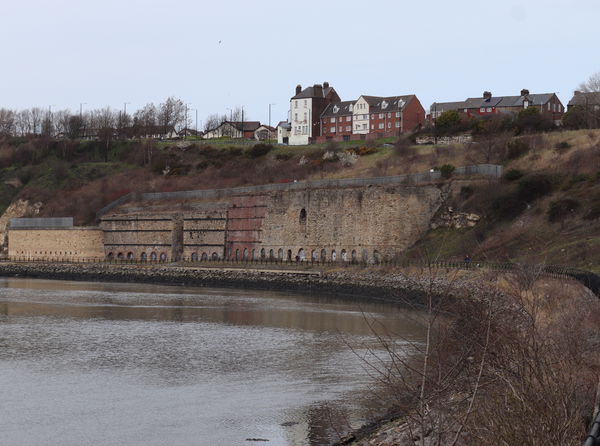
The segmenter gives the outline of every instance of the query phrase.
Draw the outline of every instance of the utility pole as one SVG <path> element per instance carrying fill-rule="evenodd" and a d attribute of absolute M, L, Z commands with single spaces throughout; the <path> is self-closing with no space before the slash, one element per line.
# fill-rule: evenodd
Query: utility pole
<path fill-rule="evenodd" d="M 244 109 L 242 105 L 241 110 L 241 136 L 243 140 L 244 138 Z"/>
<path fill-rule="evenodd" d="M 85 127 L 82 114 L 82 107 L 83 105 L 87 105 L 87 103 L 80 103 L 80 115 L 79 113 L 80 119 L 80 131 L 79 129 L 80 134 L 79 136 L 80 138 L 85 135 Z M 83 130 L 83 136 L 81 133 Z"/>
<path fill-rule="evenodd" d="M 269 128 L 268 132 L 269 138 L 267 139 L 271 140 L 272 139 L 271 130 L 271 105 L 277 105 L 273 103 L 269 103 Z"/>

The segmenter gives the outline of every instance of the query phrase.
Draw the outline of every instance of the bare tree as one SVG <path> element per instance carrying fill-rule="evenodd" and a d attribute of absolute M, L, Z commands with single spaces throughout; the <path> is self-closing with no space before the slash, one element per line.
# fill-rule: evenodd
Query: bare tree
<path fill-rule="evenodd" d="M 16 114 L 13 110 L 2 108 L 0 110 L 0 134 L 5 135 L 14 135 L 15 131 L 16 118 Z"/>
<path fill-rule="evenodd" d="M 579 91 L 590 93 L 595 92 L 600 92 L 600 72 L 596 72 L 590 76 L 587 80 L 579 85 Z"/>
<path fill-rule="evenodd" d="M 21 111 L 17 114 L 16 121 L 16 125 L 17 131 L 21 136 L 25 136 L 29 134 L 33 133 L 32 116 L 31 111 L 27 109 Z"/>
<path fill-rule="evenodd" d="M 39 134 L 42 130 L 41 126 L 44 114 L 43 110 L 37 107 L 35 107 L 31 109 L 31 118 L 32 132 L 35 134 Z"/>
<path fill-rule="evenodd" d="M 204 131 L 206 132 L 214 129 L 218 127 L 223 121 L 223 117 L 217 114 L 209 114 L 211 115 L 207 116 L 204 122 Z"/>
<path fill-rule="evenodd" d="M 163 133 L 166 134 L 170 128 L 179 128 L 185 119 L 185 104 L 179 99 L 170 96 L 164 103 L 160 104 L 158 115 L 158 120 L 159 124 L 163 129 Z"/>
<path fill-rule="evenodd" d="M 71 112 L 66 109 L 64 110 L 59 110 L 53 114 L 53 121 L 55 130 L 57 134 L 65 136 L 67 135 L 69 128 L 69 120 L 71 116 Z"/>

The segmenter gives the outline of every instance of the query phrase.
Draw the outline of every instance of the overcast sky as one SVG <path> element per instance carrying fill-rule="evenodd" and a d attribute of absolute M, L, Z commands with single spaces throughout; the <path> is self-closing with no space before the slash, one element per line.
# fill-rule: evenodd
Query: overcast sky
<path fill-rule="evenodd" d="M 81 102 L 85 110 L 107 106 L 134 110 L 149 102 L 159 103 L 169 96 L 177 96 L 198 110 L 200 120 L 212 112 L 227 113 L 227 107 L 244 106 L 249 118 L 268 122 L 268 103 L 273 104 L 272 123 L 285 119 L 294 87 L 329 81 L 343 100 L 355 99 L 361 94 L 384 96 L 416 93 L 427 110 L 433 101 L 455 101 L 490 90 L 495 95 L 512 95 L 527 87 L 532 93 L 557 92 L 565 105 L 578 84 L 600 69 L 600 0 L 487 0 L 444 0 L 410 1 L 401 0 L 341 1 L 222 0 L 218 1 L 159 0 L 0 0 L 0 34 L 2 45 L 2 62 L 0 72 L 0 107 L 16 108 L 43 107 L 78 109 Z"/>

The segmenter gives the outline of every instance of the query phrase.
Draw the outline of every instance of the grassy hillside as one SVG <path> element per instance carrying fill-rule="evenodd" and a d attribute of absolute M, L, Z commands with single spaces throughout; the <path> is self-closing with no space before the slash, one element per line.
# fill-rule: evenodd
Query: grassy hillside
<path fill-rule="evenodd" d="M 457 166 L 486 162 L 504 164 L 506 176 L 502 181 L 450 178 L 447 182 L 452 192 L 445 207 L 452 207 L 455 212 L 474 212 L 482 217 L 477 227 L 459 230 L 443 228 L 432 230 L 407 254 L 412 257 L 461 258 L 468 253 L 475 259 L 526 261 L 541 261 L 579 266 L 599 272 L 600 256 L 600 132 L 585 130 L 529 135 L 506 139 L 484 140 L 472 144 L 448 146 L 414 146 L 407 139 L 399 142 L 389 140 L 295 147 L 255 145 L 233 145 L 231 141 L 220 141 L 215 144 L 200 141 L 176 142 L 135 141 L 89 142 L 57 141 L 45 139 L 0 139 L 0 211 L 17 197 L 43 202 L 41 216 L 74 216 L 77 224 L 93 224 L 96 211 L 119 196 L 132 191 L 167 191 L 227 187 L 308 179 L 362 177 L 421 172 L 446 164 Z M 327 152 L 336 152 L 339 156 L 323 156 Z"/>

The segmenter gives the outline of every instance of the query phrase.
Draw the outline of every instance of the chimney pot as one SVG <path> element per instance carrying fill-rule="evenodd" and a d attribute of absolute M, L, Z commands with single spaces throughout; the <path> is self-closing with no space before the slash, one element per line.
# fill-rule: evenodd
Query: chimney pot
<path fill-rule="evenodd" d="M 483 94 L 483 98 L 485 99 L 489 99 L 487 100 L 491 99 L 492 95 L 492 93 L 488 91 L 484 91 Z"/>
<path fill-rule="evenodd" d="M 323 88 L 327 89 L 328 87 L 329 89 L 329 84 L 326 80 L 323 84 Z"/>
<path fill-rule="evenodd" d="M 300 94 L 302 90 L 302 88 L 300 84 L 299 83 L 296 87 L 296 95 Z"/>
<path fill-rule="evenodd" d="M 525 96 L 529 95 L 529 90 L 527 89 L 522 89 L 521 92 L 521 96 Z"/>

